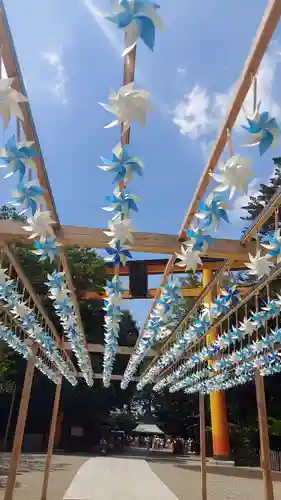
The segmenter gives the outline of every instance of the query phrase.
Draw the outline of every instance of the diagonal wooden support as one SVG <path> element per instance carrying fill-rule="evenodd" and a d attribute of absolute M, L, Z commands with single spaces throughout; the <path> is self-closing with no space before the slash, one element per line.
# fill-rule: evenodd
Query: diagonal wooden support
<path fill-rule="evenodd" d="M 0 241 L 0 247 L 3 251 L 11 265 L 14 269 L 16 273 L 32 300 L 34 304 L 50 329 L 53 336 L 56 341 L 57 345 L 64 357 L 67 362 L 72 369 L 75 375 L 76 370 L 74 365 L 66 351 L 62 346 L 61 339 L 53 323 L 50 319 L 44 307 L 34 289 L 30 281 L 24 272 L 22 268 L 20 263 L 15 255 L 6 243 Z"/>
<path fill-rule="evenodd" d="M 38 179 L 41 185 L 45 190 L 44 196 L 47 208 L 52 213 L 52 217 L 56 224 L 55 230 L 58 231 L 60 227 L 60 223 L 53 196 L 46 168 L 44 162 L 42 151 L 32 115 L 30 103 L 21 103 L 21 106 L 24 118 L 23 127 L 25 135 L 28 140 L 34 141 L 36 149 L 41 152 L 40 157 L 35 159 L 36 163 Z M 14 88 L 26 96 L 27 95 L 19 65 L 6 13 L 2 1 L 0 7 L 0 44 L 3 47 L 2 56 L 7 75 L 14 78 L 13 84 Z M 61 264 L 66 275 L 71 296 L 78 323 L 81 331 L 84 344 L 86 347 L 86 342 L 79 308 L 75 293 L 75 289 L 73 283 L 66 255 L 62 247 L 59 250 Z"/>
<path fill-rule="evenodd" d="M 13 495 L 16 482 L 17 471 L 19 463 L 22 445 L 27 414 L 34 372 L 34 366 L 37 347 L 33 345 L 33 355 L 28 359 L 26 369 L 24 382 L 23 386 L 20 406 L 18 416 L 14 439 L 12 453 L 9 467 L 8 478 L 5 493 L 4 500 L 13 500 Z"/>
<path fill-rule="evenodd" d="M 264 14 L 254 40 L 248 57 L 246 61 L 238 83 L 236 93 L 213 149 L 210 157 L 203 172 L 191 203 L 185 216 L 183 223 L 179 232 L 179 237 L 185 239 L 184 233 L 184 229 L 189 226 L 197 210 L 198 201 L 201 200 L 211 180 L 210 173 L 214 170 L 227 143 L 228 139 L 228 131 L 231 131 L 237 119 L 238 115 L 253 81 L 253 77 L 255 76 L 267 48 L 281 16 L 281 4 L 280 0 L 270 0 Z"/>

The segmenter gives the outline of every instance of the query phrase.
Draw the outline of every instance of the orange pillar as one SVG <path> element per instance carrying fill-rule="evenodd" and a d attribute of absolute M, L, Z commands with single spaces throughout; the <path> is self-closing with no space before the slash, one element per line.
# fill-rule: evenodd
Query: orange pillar
<path fill-rule="evenodd" d="M 225 393 L 221 391 L 219 392 L 211 393 L 210 396 L 211 424 L 212 431 L 213 453 L 214 458 L 225 459 L 230 457 L 230 452 L 229 433 L 227 417 L 227 411 L 225 397 Z M 213 276 L 212 270 L 208 269 L 203 269 L 203 286 L 205 286 L 212 280 Z M 218 333 L 215 328 L 207 337 L 207 344 L 211 344 L 215 339 Z M 212 291 L 206 298 L 206 302 L 211 303 L 214 295 Z"/>

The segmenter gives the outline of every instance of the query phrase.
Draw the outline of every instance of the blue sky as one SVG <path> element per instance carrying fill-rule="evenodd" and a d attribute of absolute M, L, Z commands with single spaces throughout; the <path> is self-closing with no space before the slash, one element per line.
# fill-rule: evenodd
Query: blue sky
<path fill-rule="evenodd" d="M 137 48 L 136 85 L 151 92 L 155 111 L 149 115 L 146 128 L 132 126 L 131 153 L 142 158 L 145 165 L 144 177 L 136 179 L 132 184 L 132 191 L 141 197 L 140 210 L 134 217 L 134 228 L 139 231 L 177 233 L 207 159 L 210 142 L 214 140 L 230 99 L 233 87 L 239 76 L 267 2 L 263 0 L 247 2 L 240 0 L 196 0 L 159 0 L 165 31 L 157 33 L 155 50 L 153 54 L 140 42 Z M 97 11 L 106 12 L 110 4 L 108 0 L 39 0 L 26 0 L 22 2 L 6 0 L 5 5 L 53 191 L 61 223 L 104 228 L 107 224 L 108 214 L 99 208 L 104 205 L 104 197 L 112 192 L 112 177 L 96 167 L 101 155 L 108 157 L 119 139 L 119 129 L 104 130 L 111 117 L 98 105 L 98 101 L 106 102 L 110 88 L 118 90 L 122 82 L 123 62 L 121 57 L 123 38 L 115 27 L 98 16 Z M 280 119 L 281 113 L 278 80 L 280 76 L 279 52 L 280 28 L 278 28 L 261 69 L 258 81 L 258 98 Z M 274 152 L 270 151 L 261 161 L 256 152 L 250 154 L 254 161 L 255 178 L 264 181 L 268 179 L 272 170 L 271 156 L 280 154 L 280 147 Z M 236 201 L 232 227 L 226 227 L 219 233 L 220 237 L 238 237 L 241 227 L 238 208 L 246 199 Z M 143 322 L 150 301 L 130 301 L 129 306 L 138 321 Z M 0 203 L 9 200 L 8 183 L 0 182 Z M 233 137 L 234 147 L 242 142 L 243 136 L 237 131 Z"/>

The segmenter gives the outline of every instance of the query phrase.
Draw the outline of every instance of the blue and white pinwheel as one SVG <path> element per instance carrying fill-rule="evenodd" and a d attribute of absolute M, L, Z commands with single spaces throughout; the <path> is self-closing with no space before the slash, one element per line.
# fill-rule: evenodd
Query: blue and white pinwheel
<path fill-rule="evenodd" d="M 230 285 L 226 284 L 225 291 L 222 292 L 223 296 L 224 296 L 226 301 L 231 303 L 232 306 L 236 306 L 239 302 L 241 299 L 240 292 L 236 285 Z"/>
<path fill-rule="evenodd" d="M 277 262 L 278 264 L 281 260 L 281 239 L 280 230 L 279 228 L 276 232 L 266 235 L 263 237 L 263 241 L 262 245 L 267 251 L 267 257 L 277 257 Z"/>
<path fill-rule="evenodd" d="M 114 179 L 113 183 L 118 183 L 124 180 L 125 184 L 131 179 L 133 174 L 135 173 L 140 176 L 142 175 L 143 164 L 139 158 L 134 157 L 130 157 L 128 153 L 126 148 L 119 145 L 113 149 L 113 156 L 112 160 L 101 157 L 102 162 L 103 160 L 103 165 L 97 167 L 103 170 L 111 172 L 116 173 L 116 177 Z"/>
<path fill-rule="evenodd" d="M 163 29 L 162 21 L 156 11 L 160 6 L 156 3 L 150 0 L 118 0 L 120 1 L 113 6 L 113 13 L 104 17 L 114 23 L 121 29 L 124 29 L 125 33 L 125 49 L 122 55 L 124 56 L 130 52 L 135 46 L 138 39 L 140 37 L 150 50 L 153 50 L 155 42 L 155 28 Z"/>
<path fill-rule="evenodd" d="M 54 271 L 50 274 L 48 272 L 47 278 L 48 276 L 48 281 L 44 283 L 51 289 L 54 289 L 61 290 L 66 279 L 66 277 L 64 272 L 60 272 Z"/>
<path fill-rule="evenodd" d="M 121 265 L 119 264 L 125 265 L 128 258 L 131 259 L 132 257 L 130 251 L 126 248 L 120 246 L 120 242 L 117 242 L 114 248 L 106 248 L 106 252 L 111 256 L 104 259 L 107 261 L 113 262 L 115 266 L 116 265 Z"/>
<path fill-rule="evenodd" d="M 32 212 L 32 215 L 34 215 L 37 209 L 39 204 L 43 201 L 43 197 L 45 190 L 34 181 L 31 181 L 25 184 L 20 184 L 16 190 L 12 192 L 12 199 L 13 197 L 12 205 L 17 206 L 23 205 L 23 210 L 21 213 L 25 212 L 30 208 Z"/>
<path fill-rule="evenodd" d="M 106 199 L 110 205 L 109 207 L 103 207 L 104 210 L 109 211 L 122 212 L 124 215 L 128 215 L 130 210 L 138 212 L 138 208 L 135 202 L 139 200 L 138 196 L 128 193 L 126 189 L 119 190 L 117 187 L 112 196 L 107 196 Z"/>
<path fill-rule="evenodd" d="M 7 142 L 4 149 L 0 150 L 0 167 L 9 165 L 12 171 L 6 175 L 5 178 L 9 177 L 19 171 L 19 183 L 21 183 L 25 174 L 27 167 L 33 170 L 36 170 L 36 165 L 33 158 L 40 157 L 40 153 L 36 151 L 31 147 L 33 143 L 32 141 L 17 142 L 14 134 Z"/>
<path fill-rule="evenodd" d="M 44 240 L 45 241 L 40 241 L 34 240 L 35 250 L 31 250 L 31 252 L 38 256 L 39 256 L 39 261 L 44 261 L 48 258 L 49 258 L 51 263 L 53 261 L 55 257 L 59 255 L 59 250 L 58 248 L 61 244 L 56 241 L 56 237 L 49 237 Z"/>
<path fill-rule="evenodd" d="M 205 228 L 213 225 L 216 231 L 218 230 L 220 225 L 220 221 L 223 220 L 229 223 L 227 212 L 228 206 L 225 202 L 221 200 L 220 195 L 212 193 L 208 197 L 205 202 L 199 202 L 198 206 L 199 210 L 196 214 L 196 217 L 202 221 L 201 227 Z"/>
<path fill-rule="evenodd" d="M 195 251 L 202 252 L 206 252 L 208 246 L 213 244 L 213 240 L 211 236 L 202 229 L 198 227 L 197 228 L 193 228 L 188 230 L 186 230 L 186 235 L 189 241 L 186 242 L 187 245 L 192 247 L 192 250 Z"/>
<path fill-rule="evenodd" d="M 260 157 L 272 146 L 274 147 L 276 145 L 279 133 L 279 127 L 275 118 L 271 117 L 268 111 L 260 112 L 261 101 L 258 105 L 256 110 L 252 117 L 246 117 L 248 124 L 247 126 L 241 126 L 249 132 L 249 141 L 243 146 L 254 146 L 258 145 L 259 149 Z"/>

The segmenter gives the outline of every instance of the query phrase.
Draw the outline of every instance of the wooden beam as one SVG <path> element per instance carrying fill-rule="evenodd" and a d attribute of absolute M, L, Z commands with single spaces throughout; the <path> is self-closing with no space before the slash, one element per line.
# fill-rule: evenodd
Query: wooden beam
<path fill-rule="evenodd" d="M 79 293 L 79 298 L 89 300 L 102 300 L 107 296 L 106 293 L 103 293 L 87 291 Z M 131 296 L 128 290 L 125 290 L 122 296 L 123 300 L 132 300 L 134 299 L 139 300 L 146 299 L 150 299 L 154 298 L 157 292 L 157 289 L 149 289 L 147 297 L 137 297 Z M 198 297 L 202 291 L 202 287 L 198 287 L 196 288 L 184 288 L 180 291 L 183 297 Z"/>
<path fill-rule="evenodd" d="M 200 444 L 201 466 L 201 495 L 202 500 L 207 500 L 207 478 L 206 455 L 206 441 L 205 418 L 205 403 L 203 394 L 199 394 L 199 404 L 200 426 Z"/>
<path fill-rule="evenodd" d="M 108 247 L 109 237 L 105 235 L 103 229 L 71 226 L 62 226 L 57 235 L 60 242 L 64 245 L 74 246 L 88 248 L 104 248 Z M 180 251 L 180 244 L 176 235 L 172 235 L 153 233 L 134 232 L 133 235 L 133 243 L 131 247 L 132 251 L 162 254 L 172 254 Z M 245 246 L 241 245 L 240 240 L 214 239 L 214 243 L 203 256 L 216 259 L 229 259 L 240 262 L 248 259 L 248 253 L 255 251 L 255 244 L 249 243 Z M 0 220 L 0 236 L 7 241 L 12 241 L 19 240 L 29 244 L 28 235 L 22 227 L 22 223 L 17 221 L 5 220 Z"/>
<path fill-rule="evenodd" d="M 280 0 L 271 0 L 268 4 L 252 45 L 249 55 L 246 61 L 239 81 L 234 99 L 230 107 L 226 118 L 218 137 L 210 157 L 196 189 L 194 196 L 186 214 L 183 223 L 179 232 L 180 239 L 185 239 L 184 229 L 189 226 L 197 210 L 198 201 L 202 199 L 211 179 L 209 174 L 214 170 L 227 143 L 229 130 L 231 131 L 234 126 L 239 113 L 249 90 L 252 84 L 253 78 L 257 72 L 262 59 L 274 32 L 279 21 L 281 13 L 281 4 Z"/>
<path fill-rule="evenodd" d="M 1 1 L 0 10 L 0 46 L 2 46 L 2 57 L 6 72 L 8 77 L 13 77 L 14 79 L 12 87 L 27 97 L 27 95 L 17 56 L 12 37 L 5 10 Z M 58 217 L 53 196 L 42 153 L 40 158 L 35 158 L 37 169 L 38 179 L 41 185 L 46 191 L 44 196 L 48 210 L 52 211 L 53 219 L 58 222 Z M 42 152 L 42 150 L 36 130 L 29 102 L 21 103 L 21 106 L 24 118 L 23 127 L 24 132 L 27 139 L 35 143 L 35 147 L 38 151 Z"/>
<path fill-rule="evenodd" d="M 12 452 L 10 460 L 8 476 L 4 499 L 5 500 L 13 500 L 13 495 L 16 482 L 17 471 L 19 463 L 21 452 L 24 433 L 28 409 L 35 366 L 36 355 L 38 348 L 34 345 L 32 349 L 32 355 L 28 358 L 26 368 L 21 398 L 13 444 Z"/>
<path fill-rule="evenodd" d="M 263 473 L 264 493 L 264 500 L 274 500 L 274 496 L 272 475 L 269 443 L 268 424 L 266 404 L 265 395 L 264 383 L 264 379 L 258 370 L 256 370 L 255 377 L 256 394 L 258 414 L 259 427 L 260 441 L 260 448 L 261 468 Z"/>
<path fill-rule="evenodd" d="M 88 343 L 88 345 L 87 345 L 89 353 L 100 353 L 100 354 L 104 353 L 104 345 L 100 344 Z M 118 346 L 117 349 L 116 353 L 119 355 L 129 355 L 133 354 L 134 350 L 134 347 L 122 346 Z M 156 350 L 152 349 L 151 349 L 146 352 L 146 357 L 152 357 L 156 355 Z M 71 346 L 68 342 L 64 342 L 64 346 L 66 350 L 71 350 Z"/>
<path fill-rule="evenodd" d="M 111 376 L 111 380 L 114 381 L 121 381 L 123 377 L 123 375 L 121 374 L 112 374 Z M 103 374 L 101 373 L 94 373 L 94 379 L 101 380 L 103 379 Z M 137 377 L 132 377 L 132 382 L 138 382 L 140 379 L 140 377 L 136 376 Z M 77 376 L 79 377 L 77 378 L 81 378 L 83 377 L 82 373 L 79 372 Z"/>
<path fill-rule="evenodd" d="M 79 298 L 89 300 L 102 300 L 107 297 L 106 293 L 103 293 L 87 291 L 79 293 Z M 193 288 L 182 288 L 181 293 L 182 297 L 199 297 L 205 289 L 201 286 Z M 145 300 L 154 298 L 157 292 L 157 289 L 149 289 L 147 297 L 135 297 L 130 295 L 129 291 L 124 291 L 122 298 L 125 300 Z M 248 287 L 240 287 L 240 294 L 244 296 L 248 291 Z"/>
<path fill-rule="evenodd" d="M 244 244 L 252 238 L 274 213 L 276 209 L 278 209 L 281 204 L 281 187 L 276 192 L 271 198 L 267 205 L 263 209 L 241 240 L 241 244 Z"/>
<path fill-rule="evenodd" d="M 49 328 L 56 342 L 58 348 L 70 367 L 71 367 L 75 375 L 76 370 L 74 365 L 69 356 L 65 351 L 62 345 L 61 339 L 57 331 L 55 326 L 49 317 L 39 297 L 36 293 L 30 281 L 24 272 L 21 265 L 16 256 L 8 246 L 6 243 L 2 242 L 0 237 L 0 248 L 2 248 L 8 260 L 15 271 L 23 286 L 27 291 L 29 295 L 41 316 L 44 319 L 45 323 Z"/>
<path fill-rule="evenodd" d="M 167 259 L 151 260 L 146 259 L 144 260 L 134 260 L 133 263 L 146 263 L 147 267 L 147 275 L 162 275 L 164 272 L 168 261 Z M 204 269 L 209 269 L 216 270 L 220 268 L 222 263 L 222 259 L 210 259 L 202 257 L 202 265 L 199 265 L 197 269 L 198 273 Z M 238 261 L 234 261 L 231 267 L 232 270 L 240 270 L 245 269 L 245 262 L 242 260 Z M 129 276 L 130 271 L 128 264 L 120 269 L 119 276 Z M 105 269 L 105 273 L 108 277 L 114 274 L 114 267 L 107 264 Z M 183 268 L 175 263 L 173 270 L 173 274 L 183 274 Z"/>
<path fill-rule="evenodd" d="M 56 385 L 55 395 L 52 414 L 51 424 L 49 434 L 47 454 L 45 464 L 43 481 L 41 495 L 41 500 L 47 500 L 47 495 L 49 478 L 53 451 L 55 436 L 57 420 L 59 406 L 61 391 L 62 379 L 59 384 Z"/>

